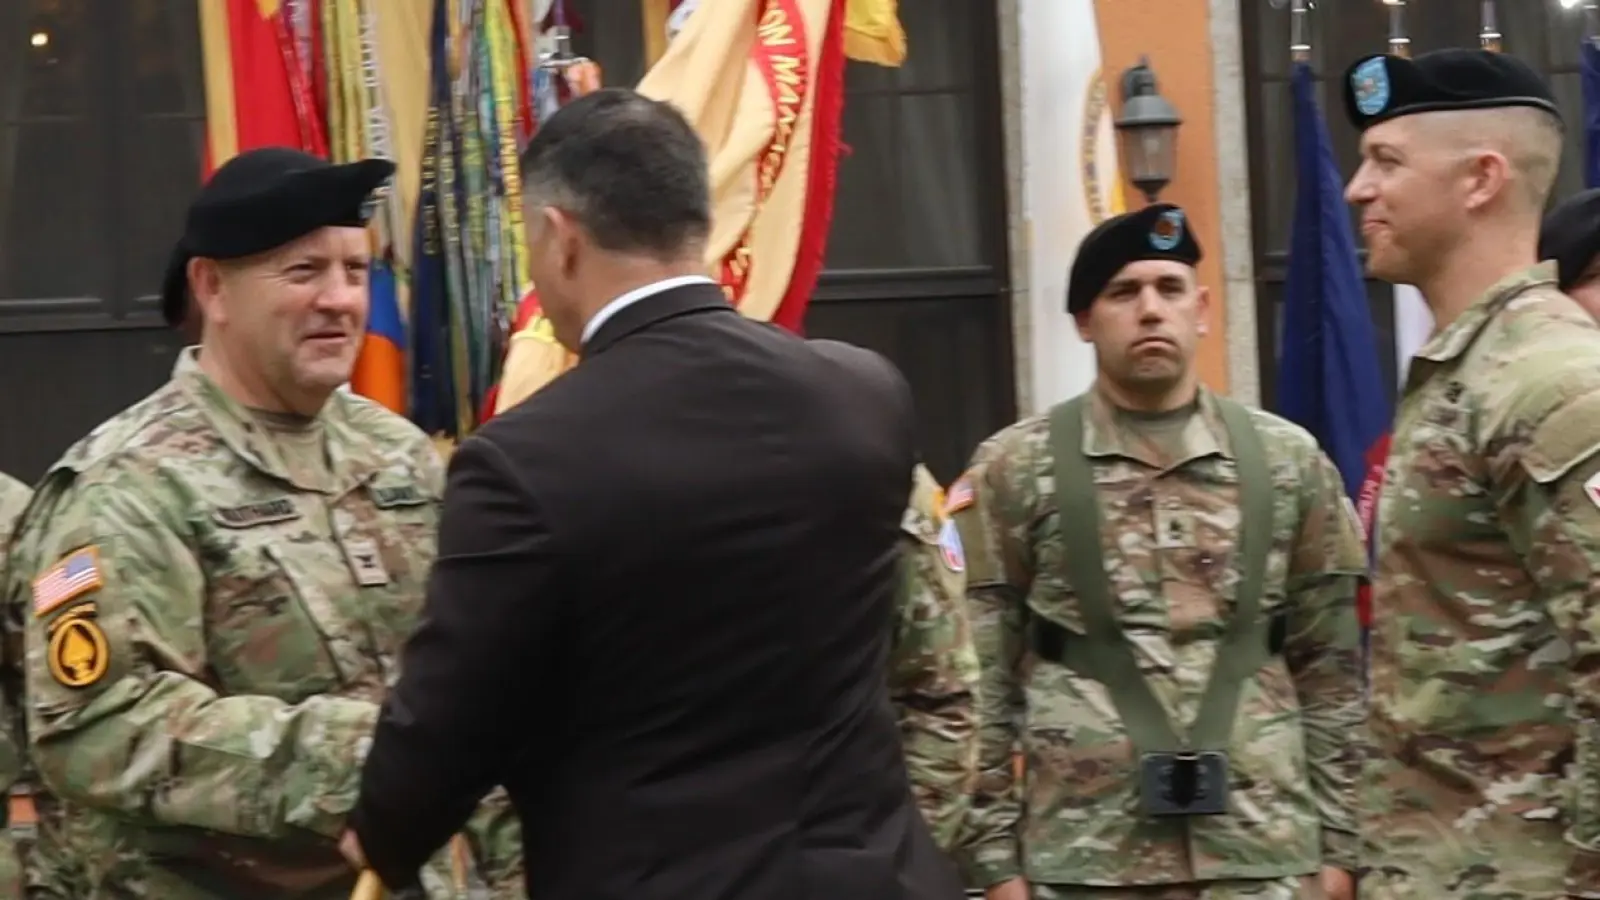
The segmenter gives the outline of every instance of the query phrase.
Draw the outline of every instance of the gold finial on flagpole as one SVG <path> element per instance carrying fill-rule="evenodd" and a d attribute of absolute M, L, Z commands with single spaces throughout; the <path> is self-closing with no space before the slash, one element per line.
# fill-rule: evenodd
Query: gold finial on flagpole
<path fill-rule="evenodd" d="M 1290 15 L 1290 51 L 1292 60 L 1296 63 L 1310 63 L 1312 49 L 1309 38 L 1309 26 L 1308 19 L 1310 3 L 1306 0 L 1292 0 Z"/>
<path fill-rule="evenodd" d="M 1482 0 L 1481 9 L 1481 16 L 1480 43 L 1483 49 L 1498 53 L 1502 51 L 1502 36 L 1497 26 L 1496 5 L 1495 0 Z"/>
<path fill-rule="evenodd" d="M 1410 55 L 1410 40 L 1405 31 L 1404 18 L 1404 12 L 1406 5 L 1406 0 L 1382 0 L 1389 7 L 1390 31 L 1388 40 L 1389 54 L 1408 59 Z"/>

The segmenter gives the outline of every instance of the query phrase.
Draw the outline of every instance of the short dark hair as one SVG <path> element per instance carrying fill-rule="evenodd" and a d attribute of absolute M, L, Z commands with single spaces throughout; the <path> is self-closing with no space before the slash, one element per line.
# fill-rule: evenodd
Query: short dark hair
<path fill-rule="evenodd" d="M 524 191 L 539 203 L 563 209 L 580 221 L 600 247 L 615 252 L 640 253 L 660 258 L 673 258 L 698 251 L 711 229 L 709 171 L 704 145 L 685 117 L 674 106 L 625 89 L 603 89 L 574 100 L 542 124 L 520 157 Z"/>

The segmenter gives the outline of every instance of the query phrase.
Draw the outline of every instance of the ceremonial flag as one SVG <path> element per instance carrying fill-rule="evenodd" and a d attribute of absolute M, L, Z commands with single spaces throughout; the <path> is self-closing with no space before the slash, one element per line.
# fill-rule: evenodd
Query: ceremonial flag
<path fill-rule="evenodd" d="M 1379 356 L 1344 188 L 1322 116 L 1316 105 L 1314 77 L 1308 65 L 1296 63 L 1292 83 L 1298 189 L 1286 280 L 1277 397 L 1279 413 L 1311 431 L 1341 474 L 1347 495 L 1361 503 L 1369 537 L 1372 530 L 1372 511 L 1386 456 L 1391 411 L 1380 373 Z M 1362 609 L 1363 624 L 1370 623 L 1370 602 Z"/>
<path fill-rule="evenodd" d="M 846 0 L 680 0 L 693 5 L 679 31 L 637 88 L 642 94 L 671 102 L 683 112 L 707 145 L 712 177 L 713 225 L 706 266 L 742 313 L 798 332 L 822 265 L 833 208 L 843 97 Z M 495 401 L 496 412 L 512 407 L 572 364 L 573 358 L 556 344 L 543 317 L 535 314 L 512 340 Z M 644 0 L 646 28 L 665 28 L 678 3 Z M 862 7 L 883 9 L 881 0 Z"/>
<path fill-rule="evenodd" d="M 1096 375 L 1094 349 L 1081 340 L 1064 306 L 1068 268 L 1083 238 L 1106 218 L 1126 212 L 1113 119 L 1115 105 L 1102 64 L 1100 33 L 1094 0 L 1024 0 L 1029 23 L 1020 36 L 1024 107 L 1030 112 L 1021 123 L 1024 167 L 1038 183 L 1037 202 L 1024 204 L 1025 240 L 1032 248 L 1029 274 L 1031 409 L 1042 410 L 1087 390 Z"/>
<path fill-rule="evenodd" d="M 352 390 L 379 403 L 398 414 L 405 415 L 407 411 L 407 393 L 405 359 L 406 335 L 394 271 L 390 265 L 373 265 L 370 278 L 370 307 L 366 334 L 351 380 Z"/>
<path fill-rule="evenodd" d="M 1589 188 L 1600 187 L 1600 49 L 1595 39 L 1586 37 L 1582 40 L 1581 53 L 1581 75 L 1584 133 L 1584 170 L 1585 186 Z"/>
<path fill-rule="evenodd" d="M 280 0 L 198 0 L 206 108 L 206 139 L 203 168 L 204 176 L 240 152 L 266 146 L 288 146 L 325 157 L 327 148 L 320 116 Z"/>

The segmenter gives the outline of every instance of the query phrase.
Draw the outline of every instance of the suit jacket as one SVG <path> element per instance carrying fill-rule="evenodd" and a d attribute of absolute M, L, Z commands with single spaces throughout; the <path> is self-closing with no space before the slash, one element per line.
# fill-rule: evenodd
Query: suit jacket
<path fill-rule="evenodd" d="M 451 461 L 438 556 L 422 624 L 405 651 L 402 677 L 382 711 L 352 821 L 374 868 L 391 886 L 407 883 L 495 782 L 506 786 L 523 824 L 528 895 L 547 900 L 956 900 L 963 891 L 913 805 L 885 677 L 899 536 L 914 459 L 912 402 L 906 383 L 882 357 L 845 344 L 800 339 L 738 315 L 712 284 L 653 295 L 615 314 L 590 340 L 580 364 L 464 441 Z"/>

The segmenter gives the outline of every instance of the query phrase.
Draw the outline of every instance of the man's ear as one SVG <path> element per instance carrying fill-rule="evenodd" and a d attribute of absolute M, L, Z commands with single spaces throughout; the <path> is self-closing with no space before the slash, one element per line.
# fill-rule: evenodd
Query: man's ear
<path fill-rule="evenodd" d="M 1198 286 L 1196 294 L 1196 304 L 1198 316 L 1197 332 L 1202 337 L 1208 334 L 1209 329 L 1210 307 L 1211 292 L 1207 286 Z"/>
<path fill-rule="evenodd" d="M 224 276 L 219 264 L 214 260 L 196 257 L 189 260 L 186 267 L 190 299 L 188 315 L 215 322 L 226 321 L 226 311 L 221 300 Z"/>

